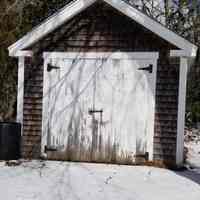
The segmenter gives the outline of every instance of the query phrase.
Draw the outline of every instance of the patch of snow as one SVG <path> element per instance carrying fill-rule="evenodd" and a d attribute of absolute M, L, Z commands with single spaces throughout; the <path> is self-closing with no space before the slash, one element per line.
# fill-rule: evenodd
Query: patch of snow
<path fill-rule="evenodd" d="M 200 184 L 174 172 L 169 170 L 142 166 L 126 166 L 112 165 L 96 164 L 78 163 L 43 161 L 32 161 L 30 162 L 24 162 L 19 166 L 6 167 L 4 162 L 0 162 L 0 189 L 1 199 L 6 200 L 89 200 L 117 200 L 166 200 L 170 199 L 177 200 L 199 200 L 200 194 Z"/>
<path fill-rule="evenodd" d="M 189 164 L 192 168 L 199 168 L 200 170 L 200 142 L 191 141 L 191 142 L 186 143 L 185 145 L 187 148 L 188 149 L 186 161 L 188 165 Z"/>
<path fill-rule="evenodd" d="M 185 134 L 185 139 L 186 161 L 185 165 L 187 169 L 187 170 L 176 172 L 179 175 L 187 178 L 200 185 L 200 130 L 193 128 L 191 129 L 186 129 Z"/>
<path fill-rule="evenodd" d="M 196 168 L 197 171 L 199 168 L 199 174 L 200 172 L 200 130 L 196 129 L 192 128 L 194 129 L 186 129 L 185 134 L 185 146 L 187 150 L 186 158 L 186 162 L 189 167 Z"/>
<path fill-rule="evenodd" d="M 0 168 L 4 166 L 5 166 L 5 162 L 4 161 L 0 161 Z"/>

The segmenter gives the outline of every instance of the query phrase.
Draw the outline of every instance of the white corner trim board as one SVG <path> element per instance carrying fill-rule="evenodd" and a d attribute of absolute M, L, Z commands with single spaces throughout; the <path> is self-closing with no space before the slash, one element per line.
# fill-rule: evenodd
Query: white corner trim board
<path fill-rule="evenodd" d="M 147 149 L 149 153 L 149 161 L 153 161 L 154 159 L 154 135 L 155 133 L 154 128 L 155 124 L 154 125 L 153 123 L 153 129 L 151 133 L 153 134 L 149 134 L 148 140 L 147 143 Z M 153 60 L 153 74 L 152 72 L 153 87 L 152 89 L 153 97 L 156 98 L 156 90 L 157 74 L 157 66 L 158 58 Z M 150 109 L 152 109 L 151 112 L 154 113 L 153 120 L 154 123 L 155 123 L 155 117 L 156 103 L 155 98 L 153 102 L 153 107 Z"/>
<path fill-rule="evenodd" d="M 91 5 L 98 0 L 77 0 L 67 5 L 57 13 L 53 15 L 39 26 L 34 29 L 8 48 L 10 56 L 17 56 L 17 52 L 27 47 L 36 42 L 43 37 L 54 30 L 61 25 Z M 143 13 L 122 0 L 102 0 L 104 1 L 116 9 L 132 19 L 146 28 L 159 36 L 184 51 L 191 57 L 195 57 L 198 48 L 196 46 L 175 33 L 168 29 L 164 26 L 152 19 Z"/>
<path fill-rule="evenodd" d="M 183 163 L 184 141 L 184 137 L 185 119 L 185 115 L 186 97 L 186 91 L 187 79 L 188 63 L 188 59 L 181 56 L 180 61 L 179 84 L 179 88 L 178 107 L 178 115 L 177 134 L 177 140 L 176 159 L 176 163 L 177 165 L 181 165 Z"/>
<path fill-rule="evenodd" d="M 18 83 L 17 100 L 17 122 L 21 123 L 22 125 L 23 123 L 23 105 L 24 99 L 23 101 L 24 97 L 24 64 L 25 58 L 23 57 L 19 57 L 18 62 Z"/>
<path fill-rule="evenodd" d="M 159 57 L 159 53 L 157 52 L 117 52 L 77 52 L 66 52 L 68 53 L 60 52 L 44 52 L 43 54 L 43 58 L 46 59 L 58 58 L 63 59 L 80 59 L 78 58 L 85 59 L 97 59 L 101 58 L 108 59 L 108 58 L 113 59 L 130 59 L 149 60 L 157 60 Z"/>

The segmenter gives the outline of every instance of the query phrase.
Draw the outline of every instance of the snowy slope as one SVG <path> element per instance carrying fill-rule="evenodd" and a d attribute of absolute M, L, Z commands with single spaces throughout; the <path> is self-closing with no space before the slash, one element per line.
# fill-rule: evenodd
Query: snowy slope
<path fill-rule="evenodd" d="M 164 169 L 160 169 L 151 167 L 137 166 L 127 166 L 111 165 L 95 164 L 77 163 L 42 161 L 32 161 L 30 162 L 24 161 L 20 166 L 12 167 L 5 166 L 5 162 L 0 162 L 0 200 L 84 200 L 170 200 L 200 200 L 200 132 L 196 130 L 191 131 L 186 131 L 185 146 L 187 149 L 187 159 L 186 159 L 188 170 L 178 171 L 172 171 Z"/>
<path fill-rule="evenodd" d="M 97 164 L 76 163 L 60 162 L 45 162 L 34 161 L 30 162 L 25 162 L 16 167 L 6 167 L 4 162 L 0 162 L 0 199 L 5 200 L 88 200 L 152 200 L 200 200 L 200 184 L 199 184 L 172 171 L 150 167 L 134 166 L 103 165 Z"/>

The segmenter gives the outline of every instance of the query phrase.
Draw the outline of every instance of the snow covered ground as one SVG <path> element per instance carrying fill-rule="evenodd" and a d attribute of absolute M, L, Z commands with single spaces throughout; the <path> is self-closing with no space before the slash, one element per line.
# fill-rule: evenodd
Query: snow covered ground
<path fill-rule="evenodd" d="M 0 200 L 170 200 L 200 200 L 200 132 L 198 131 L 194 134 L 195 131 L 186 131 L 185 147 L 187 148 L 187 169 L 180 171 L 170 171 L 170 170 L 141 166 L 126 166 L 112 165 L 94 164 L 80 163 L 64 162 L 42 161 L 24 161 L 18 166 L 6 166 L 4 162 L 0 162 Z"/>
<path fill-rule="evenodd" d="M 199 130 L 195 129 L 197 130 L 187 131 L 185 139 L 185 146 L 187 150 L 186 159 L 186 166 L 188 169 L 188 170 L 177 172 L 180 175 L 190 179 L 191 180 L 199 184 L 200 186 L 200 130 Z"/>
<path fill-rule="evenodd" d="M 5 200 L 170 200 L 200 200 L 200 183 L 196 182 L 185 176 L 169 170 L 150 167 L 138 166 L 129 166 L 109 165 L 62 162 L 55 162 L 49 161 L 45 162 L 35 161 L 23 162 L 20 166 L 12 167 L 5 166 L 5 162 L 0 162 L 0 199 Z"/>

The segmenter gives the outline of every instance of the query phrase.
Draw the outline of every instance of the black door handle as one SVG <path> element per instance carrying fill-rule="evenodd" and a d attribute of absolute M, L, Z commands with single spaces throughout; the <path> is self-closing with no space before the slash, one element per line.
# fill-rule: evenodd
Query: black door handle
<path fill-rule="evenodd" d="M 154 72 L 153 71 L 153 65 L 151 63 L 148 67 L 138 68 L 138 70 L 142 70 L 147 71 L 150 73 Z"/>
<path fill-rule="evenodd" d="M 47 71 L 50 72 L 54 69 L 60 69 L 60 67 L 54 66 L 50 64 L 48 64 L 47 67 Z"/>

